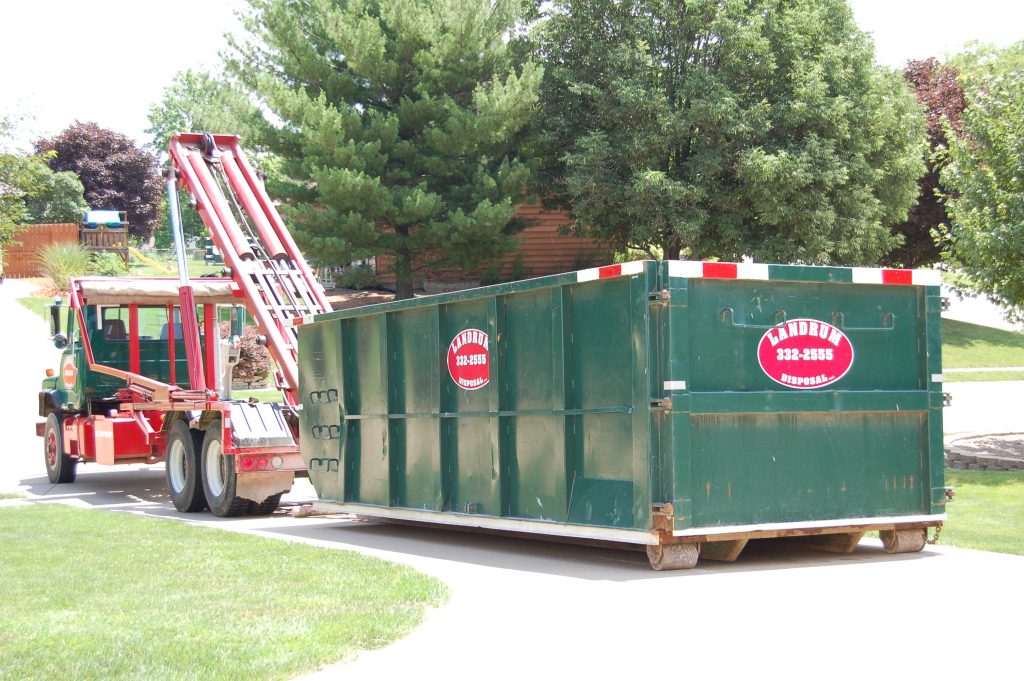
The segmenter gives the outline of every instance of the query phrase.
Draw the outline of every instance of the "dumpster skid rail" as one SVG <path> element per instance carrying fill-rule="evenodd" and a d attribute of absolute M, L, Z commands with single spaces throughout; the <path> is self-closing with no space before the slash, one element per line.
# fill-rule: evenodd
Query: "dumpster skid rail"
<path fill-rule="evenodd" d="M 653 568 L 693 567 L 699 557 L 733 561 L 751 538 L 800 537 L 827 550 L 851 551 L 867 530 L 879 530 L 889 552 L 920 551 L 930 528 L 942 526 L 947 495 L 943 475 L 939 276 L 933 271 L 706 262 L 642 261 L 298 319 L 301 450 L 322 507 L 372 517 L 646 546 Z"/>

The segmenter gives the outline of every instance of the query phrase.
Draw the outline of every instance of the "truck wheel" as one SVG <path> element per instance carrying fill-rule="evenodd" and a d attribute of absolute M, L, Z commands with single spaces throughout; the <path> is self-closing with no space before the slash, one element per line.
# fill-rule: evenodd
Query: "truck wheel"
<path fill-rule="evenodd" d="M 254 516 L 263 516 L 272 514 L 277 508 L 280 502 L 281 494 L 276 494 L 259 503 L 250 501 L 248 509 L 248 514 Z"/>
<path fill-rule="evenodd" d="M 678 544 L 670 544 L 648 545 L 647 550 L 648 559 L 652 568 L 659 571 L 666 570 L 689 569 L 695 567 L 700 553 L 700 545 L 696 543 L 680 543 Z"/>
<path fill-rule="evenodd" d="M 62 420 L 54 413 L 50 413 L 47 418 L 43 436 L 45 461 L 48 478 L 51 483 L 57 484 L 74 482 L 76 478 L 77 460 L 64 453 L 62 429 Z"/>
<path fill-rule="evenodd" d="M 880 537 L 883 543 L 884 550 L 888 553 L 910 553 L 922 551 L 926 543 L 927 535 L 927 529 L 911 529 L 907 530 L 883 530 L 879 532 Z"/>
<path fill-rule="evenodd" d="M 249 509 L 250 501 L 235 495 L 237 476 L 234 466 L 234 457 L 223 455 L 221 422 L 219 419 L 210 423 L 207 429 L 202 449 L 203 484 L 206 496 L 211 512 L 218 517 L 231 517 L 245 514 Z"/>
<path fill-rule="evenodd" d="M 206 506 L 206 500 L 204 495 L 199 456 L 202 441 L 200 432 L 189 428 L 185 421 L 179 419 L 172 424 L 168 441 L 166 459 L 166 482 L 173 504 L 179 512 L 188 513 L 202 511 Z"/>

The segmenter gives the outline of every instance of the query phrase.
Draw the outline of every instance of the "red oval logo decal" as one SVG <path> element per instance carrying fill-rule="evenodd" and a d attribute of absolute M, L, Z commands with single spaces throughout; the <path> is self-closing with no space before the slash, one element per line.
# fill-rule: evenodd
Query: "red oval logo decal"
<path fill-rule="evenodd" d="M 449 346 L 447 357 L 447 363 L 450 375 L 455 383 L 460 387 L 467 390 L 478 390 L 489 383 L 489 341 L 486 333 L 477 329 L 466 329 L 455 336 Z"/>
<path fill-rule="evenodd" d="M 854 357 L 853 347 L 847 336 L 839 329 L 828 323 L 810 319 L 794 319 L 767 331 L 761 339 L 758 348 L 758 357 L 761 368 L 768 377 L 784 386 L 799 389 L 810 389 L 824 387 L 841 379 L 851 368 Z"/>
<path fill-rule="evenodd" d="M 74 364 L 73 358 L 68 357 L 65 362 L 62 369 L 62 379 L 66 388 L 73 389 L 76 383 L 77 377 L 77 370 Z"/>

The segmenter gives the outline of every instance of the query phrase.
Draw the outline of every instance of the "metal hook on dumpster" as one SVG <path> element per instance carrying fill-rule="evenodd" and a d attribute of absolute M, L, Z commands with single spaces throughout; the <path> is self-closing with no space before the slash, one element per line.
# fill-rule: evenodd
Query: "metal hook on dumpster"
<path fill-rule="evenodd" d="M 719 321 L 724 324 L 729 323 L 733 328 L 756 329 L 764 330 L 781 327 L 787 322 L 787 314 L 785 310 L 781 309 L 776 310 L 773 314 L 775 320 L 774 324 L 764 325 L 739 323 L 735 321 L 735 312 L 733 308 L 729 307 L 722 309 L 719 314 Z"/>
<path fill-rule="evenodd" d="M 880 326 L 874 327 L 851 327 L 845 325 L 845 317 L 842 312 L 832 311 L 831 322 L 834 327 L 847 331 L 893 331 L 895 323 L 895 315 L 890 312 L 883 312 L 880 318 Z"/>

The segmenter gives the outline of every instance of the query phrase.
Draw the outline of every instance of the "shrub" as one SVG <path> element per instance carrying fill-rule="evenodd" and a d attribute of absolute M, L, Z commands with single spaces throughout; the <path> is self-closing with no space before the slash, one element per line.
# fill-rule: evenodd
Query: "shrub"
<path fill-rule="evenodd" d="M 77 242 L 67 242 L 48 245 L 42 249 L 37 257 L 43 275 L 49 279 L 54 293 L 67 290 L 69 279 L 73 276 L 83 275 L 89 272 L 92 264 L 90 251 Z"/>
<path fill-rule="evenodd" d="M 336 278 L 336 286 L 340 288 L 360 290 L 380 288 L 380 281 L 372 267 L 360 266 L 347 267 L 342 274 Z"/>
<path fill-rule="evenodd" d="M 244 324 L 238 364 L 233 368 L 232 377 L 237 380 L 251 382 L 263 380 L 271 370 L 272 364 L 270 353 L 267 348 L 257 342 L 258 332 L 254 325 Z M 220 325 L 220 333 L 222 337 L 227 337 L 230 333 L 230 323 L 224 320 Z"/>
<path fill-rule="evenodd" d="M 92 272 L 99 275 L 106 276 L 127 276 L 129 273 L 129 268 L 121 257 L 115 253 L 106 252 L 102 252 L 92 256 Z"/>

